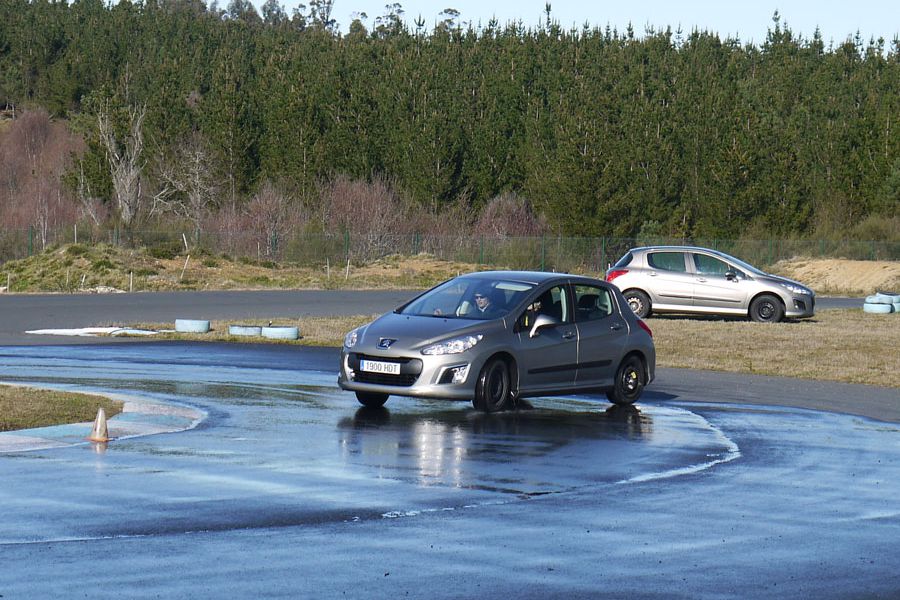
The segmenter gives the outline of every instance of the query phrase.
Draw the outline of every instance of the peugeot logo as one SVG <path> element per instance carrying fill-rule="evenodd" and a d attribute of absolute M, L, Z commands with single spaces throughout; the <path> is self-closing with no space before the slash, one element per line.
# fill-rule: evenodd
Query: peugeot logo
<path fill-rule="evenodd" d="M 397 341 L 396 339 L 386 338 L 380 338 L 378 343 L 378 347 L 382 349 L 388 349 L 391 345 Z"/>

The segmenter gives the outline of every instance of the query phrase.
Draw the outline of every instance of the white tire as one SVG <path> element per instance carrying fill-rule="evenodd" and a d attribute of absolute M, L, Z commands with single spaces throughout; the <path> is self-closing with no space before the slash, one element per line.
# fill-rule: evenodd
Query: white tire
<path fill-rule="evenodd" d="M 262 326 L 235 325 L 229 325 L 229 335 L 236 336 L 260 336 L 262 333 Z"/>
<path fill-rule="evenodd" d="M 206 320 L 180 319 L 176 319 L 175 324 L 175 328 L 176 332 L 195 333 L 207 333 L 210 329 L 210 322 Z"/>
<path fill-rule="evenodd" d="M 298 340 L 299 336 L 299 327 L 287 327 L 271 326 L 269 327 L 261 327 L 261 335 L 266 338 L 273 339 Z"/>
<path fill-rule="evenodd" d="M 894 303 L 894 299 L 888 296 L 878 293 L 880 294 L 871 295 L 865 298 L 865 303 L 870 304 L 883 304 L 890 305 Z"/>
<path fill-rule="evenodd" d="M 890 314 L 893 310 L 893 304 L 871 303 L 865 303 L 863 308 L 864 312 L 872 314 Z"/>

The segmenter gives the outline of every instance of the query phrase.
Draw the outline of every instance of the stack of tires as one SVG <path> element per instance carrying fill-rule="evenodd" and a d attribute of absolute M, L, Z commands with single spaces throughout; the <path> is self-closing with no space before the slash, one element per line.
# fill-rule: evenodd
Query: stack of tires
<path fill-rule="evenodd" d="M 876 292 L 876 294 L 866 297 L 864 305 L 864 312 L 872 314 L 881 314 L 900 313 L 900 294 L 885 292 Z"/>

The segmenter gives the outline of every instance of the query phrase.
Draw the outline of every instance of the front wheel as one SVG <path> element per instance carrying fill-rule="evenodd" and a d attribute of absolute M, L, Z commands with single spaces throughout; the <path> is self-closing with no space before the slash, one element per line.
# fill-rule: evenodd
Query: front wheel
<path fill-rule="evenodd" d="M 775 323 L 780 321 L 783 316 L 784 310 L 780 301 L 776 296 L 765 294 L 754 299 L 750 306 L 750 316 L 753 321 L 767 323 Z"/>
<path fill-rule="evenodd" d="M 359 403 L 368 408 L 380 408 L 385 404 L 389 396 L 388 394 L 356 391 L 356 396 Z"/>
<path fill-rule="evenodd" d="M 475 396 L 473 400 L 473 406 L 477 409 L 487 413 L 496 412 L 504 409 L 511 401 L 510 385 L 511 379 L 508 366 L 501 358 L 493 358 L 484 366 L 479 375 L 476 385 Z"/>
<path fill-rule="evenodd" d="M 642 319 L 647 318 L 651 312 L 651 302 L 649 296 L 645 293 L 639 290 L 628 290 L 623 294 L 629 306 L 636 316 Z"/>
<path fill-rule="evenodd" d="M 646 383 L 645 371 L 641 360 L 636 356 L 628 356 L 620 365 L 615 375 L 614 387 L 607 394 L 608 399 L 613 403 L 621 406 L 633 404 L 641 395 Z"/>

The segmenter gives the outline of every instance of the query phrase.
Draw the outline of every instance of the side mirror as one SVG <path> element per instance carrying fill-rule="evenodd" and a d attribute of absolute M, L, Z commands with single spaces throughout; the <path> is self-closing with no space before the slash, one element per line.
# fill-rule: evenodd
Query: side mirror
<path fill-rule="evenodd" d="M 738 279 L 737 273 L 733 270 L 727 270 L 725 274 L 727 280 L 732 281 L 737 281 Z"/>
<path fill-rule="evenodd" d="M 540 330 L 549 327 L 554 327 L 563 323 L 558 319 L 549 315 L 542 314 L 537 316 L 529 332 L 529 337 L 533 338 L 538 336 Z"/>

